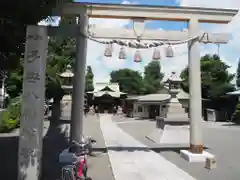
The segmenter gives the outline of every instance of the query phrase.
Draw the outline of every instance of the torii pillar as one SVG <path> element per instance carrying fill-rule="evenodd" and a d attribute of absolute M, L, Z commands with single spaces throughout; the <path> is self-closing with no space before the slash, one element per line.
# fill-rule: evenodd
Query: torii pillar
<path fill-rule="evenodd" d="M 202 129 L 201 124 L 202 126 L 202 104 L 201 81 L 201 65 L 200 67 L 201 62 L 200 45 L 199 38 L 193 40 L 188 42 L 188 52 L 189 74 L 189 96 L 190 94 L 189 102 L 190 124 L 190 147 L 189 151 L 185 150 L 181 150 L 180 153 L 182 157 L 190 162 L 205 162 L 207 158 L 214 158 L 214 155 L 202 150 L 204 149 L 203 142 Z M 198 18 L 191 18 L 188 23 L 188 32 L 190 37 L 194 37 L 200 35 L 200 24 Z"/>
<path fill-rule="evenodd" d="M 190 105 L 190 150 L 191 153 L 199 154 L 203 153 L 202 129 L 201 127 L 202 113 L 201 81 L 200 56 L 200 46 L 199 41 L 198 39 L 194 39 L 188 43 L 188 47 L 189 79 L 189 87 L 190 97 L 189 101 Z M 200 29 L 198 19 L 194 18 L 190 19 L 188 28 L 189 30 L 189 36 L 192 37 L 196 36 L 200 34 Z"/>
<path fill-rule="evenodd" d="M 84 140 L 83 129 L 84 107 L 85 101 L 84 103 L 85 97 L 85 74 L 87 50 L 87 38 L 82 35 L 83 33 L 84 35 L 86 28 L 84 27 L 88 26 L 88 16 L 86 13 L 86 8 L 81 8 L 80 15 L 77 17 L 79 17 L 78 22 L 79 31 L 77 33 L 76 54 L 76 58 L 74 67 L 73 88 L 72 99 L 71 120 L 71 130 L 70 132 L 71 136 L 71 140 L 74 140 L 80 143 L 84 143 L 85 139 Z"/>

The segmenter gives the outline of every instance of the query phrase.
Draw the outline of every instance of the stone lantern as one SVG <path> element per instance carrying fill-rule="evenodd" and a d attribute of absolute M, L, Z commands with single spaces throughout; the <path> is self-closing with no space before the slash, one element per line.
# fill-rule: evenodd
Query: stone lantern
<path fill-rule="evenodd" d="M 179 78 L 176 74 L 176 72 L 172 72 L 171 75 L 168 80 L 169 88 L 169 94 L 171 95 L 171 99 L 168 105 L 168 112 L 167 117 L 173 121 L 177 120 L 178 118 L 178 122 L 180 120 L 188 120 L 188 115 L 185 111 L 184 107 L 182 105 L 179 101 L 179 93 L 181 92 L 180 83 L 182 82 L 181 78 Z"/>
<path fill-rule="evenodd" d="M 66 71 L 61 74 L 60 75 L 60 76 L 62 80 L 62 87 L 65 93 L 65 94 L 62 99 L 63 104 L 65 104 L 65 105 L 69 103 L 70 101 L 71 103 L 72 97 L 71 99 L 73 87 L 72 79 L 73 81 L 74 73 L 73 74 L 72 69 L 70 65 L 68 65 Z"/>
<path fill-rule="evenodd" d="M 172 98 L 176 98 L 176 96 L 180 91 L 180 84 L 182 80 L 176 75 L 176 72 L 172 72 L 171 75 L 168 80 L 169 90 L 169 92 L 172 97 Z"/>

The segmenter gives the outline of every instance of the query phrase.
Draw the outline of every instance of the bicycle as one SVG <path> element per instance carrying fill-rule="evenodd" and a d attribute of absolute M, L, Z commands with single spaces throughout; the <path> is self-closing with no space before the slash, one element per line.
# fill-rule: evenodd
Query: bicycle
<path fill-rule="evenodd" d="M 86 143 L 80 144 L 75 141 L 72 142 L 69 148 L 63 151 L 59 156 L 59 162 L 62 163 L 63 163 L 63 167 L 61 169 L 61 180 L 91 180 L 91 178 L 87 176 L 87 172 L 88 168 L 87 163 L 87 155 L 90 153 L 89 146 L 91 144 L 92 140 L 91 138 L 88 138 L 88 140 Z"/>

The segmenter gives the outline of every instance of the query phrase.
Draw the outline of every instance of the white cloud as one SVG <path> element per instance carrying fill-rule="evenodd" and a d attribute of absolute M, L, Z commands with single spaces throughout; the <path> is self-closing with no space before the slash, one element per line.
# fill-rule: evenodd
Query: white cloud
<path fill-rule="evenodd" d="M 211 31 L 216 32 L 225 32 L 231 34 L 232 38 L 227 45 L 224 45 L 220 46 L 220 55 L 223 60 L 232 67 L 228 70 L 232 73 L 235 73 L 239 56 L 240 36 L 239 32 L 240 30 L 240 13 L 238 13 L 229 24 L 225 25 L 211 25 L 209 26 Z M 234 8 L 232 9 L 240 8 L 240 1 L 238 0 L 229 0 L 225 1 L 213 0 L 200 0 L 202 1 L 196 0 L 177 0 L 181 6 L 205 7 L 210 8 Z M 217 51 L 212 48 L 207 52 L 215 52 Z"/>
<path fill-rule="evenodd" d="M 200 0 L 202 1 L 196 0 L 177 0 L 181 6 L 187 6 L 200 7 L 217 8 L 236 8 L 240 7 L 240 2 L 239 0 L 235 0 L 221 1 L 221 3 L 220 4 L 219 0 Z"/>
<path fill-rule="evenodd" d="M 53 17 L 50 19 L 48 18 L 43 20 L 38 23 L 38 25 L 47 26 L 51 25 L 52 26 L 58 26 L 60 19 L 60 17 Z"/>

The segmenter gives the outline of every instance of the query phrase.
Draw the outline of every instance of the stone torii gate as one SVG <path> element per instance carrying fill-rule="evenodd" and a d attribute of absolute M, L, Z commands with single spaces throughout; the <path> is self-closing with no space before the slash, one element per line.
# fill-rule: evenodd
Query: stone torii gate
<path fill-rule="evenodd" d="M 89 17 L 98 18 L 129 19 L 159 20 L 176 21 L 183 21 L 188 22 L 188 32 L 146 30 L 140 40 L 155 40 L 172 42 L 185 40 L 192 37 L 199 36 L 203 33 L 200 30 L 199 23 L 203 22 L 225 24 L 229 23 L 238 11 L 230 9 L 220 9 L 177 7 L 155 6 L 130 5 L 108 4 L 80 3 L 66 3 L 59 6 L 53 10 L 53 15 L 62 16 L 72 16 L 79 17 L 79 24 L 73 26 L 54 28 L 39 26 L 28 26 L 25 52 L 24 71 L 23 94 L 23 104 L 20 128 L 19 151 L 19 180 L 37 180 L 39 177 L 41 166 L 43 120 L 43 110 L 45 85 L 45 71 L 47 52 L 48 35 L 57 35 L 57 34 L 76 37 L 77 41 L 76 47 L 77 55 L 74 69 L 74 73 L 72 101 L 71 126 L 71 139 L 83 142 L 84 93 L 87 41 L 87 37 L 83 36 L 86 32 Z M 199 39 L 193 39 L 188 43 L 189 55 L 190 105 L 190 153 L 187 155 L 196 154 L 203 154 L 202 130 L 200 124 L 202 117 L 200 62 L 200 54 Z M 89 29 L 94 32 L 93 37 L 98 38 L 121 39 L 137 39 L 132 30 L 122 29 L 111 29 L 92 27 Z M 229 37 L 225 34 L 214 34 L 208 33 L 208 36 L 204 36 L 201 42 L 210 42 L 220 44 L 226 44 Z"/>

